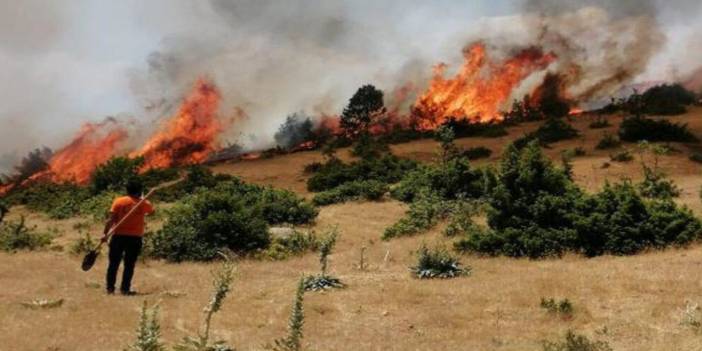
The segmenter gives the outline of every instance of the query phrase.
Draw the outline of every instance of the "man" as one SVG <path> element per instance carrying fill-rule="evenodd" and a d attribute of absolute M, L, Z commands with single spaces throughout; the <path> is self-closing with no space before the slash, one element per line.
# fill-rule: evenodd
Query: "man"
<path fill-rule="evenodd" d="M 145 224 L 145 216 L 154 213 L 153 205 L 145 199 L 127 218 L 128 213 L 141 201 L 143 187 L 140 181 L 136 179 L 128 180 L 126 188 L 127 195 L 115 199 L 110 210 L 110 217 L 105 225 L 103 243 L 107 240 L 107 234 L 113 226 L 124 220 L 115 230 L 109 244 L 109 262 L 106 277 L 106 288 L 108 294 L 114 294 L 117 273 L 120 263 L 124 259 L 124 266 L 120 290 L 123 295 L 132 295 L 136 294 L 131 290 L 131 282 L 136 262 L 141 250 Z"/>

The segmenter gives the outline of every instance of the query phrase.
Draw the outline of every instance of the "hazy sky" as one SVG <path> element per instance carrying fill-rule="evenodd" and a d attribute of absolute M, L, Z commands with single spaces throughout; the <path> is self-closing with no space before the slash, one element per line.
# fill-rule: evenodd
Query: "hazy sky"
<path fill-rule="evenodd" d="M 243 106 L 263 129 L 272 130 L 288 112 L 320 104 L 320 108 L 337 108 L 361 83 L 374 82 L 386 89 L 408 75 L 429 71 L 431 62 L 460 60 L 460 50 L 489 17 L 513 15 L 524 11 L 525 3 L 555 6 L 566 2 L 552 1 L 445 1 L 395 0 L 391 1 L 257 0 L 226 1 L 146 0 L 97 1 L 93 0 L 0 0 L 0 105 L 0 155 L 25 151 L 39 145 L 58 146 L 74 133 L 81 122 L 100 120 L 109 115 L 130 115 L 140 119 L 154 118 L 143 111 L 143 105 L 160 97 L 174 99 L 188 88 L 187 82 L 196 74 L 208 75 L 221 85 L 230 104 Z M 684 62 L 694 53 L 702 53 L 698 36 L 700 5 L 697 1 L 667 1 L 655 11 L 671 40 L 648 73 L 649 78 L 677 72 L 670 62 Z"/>

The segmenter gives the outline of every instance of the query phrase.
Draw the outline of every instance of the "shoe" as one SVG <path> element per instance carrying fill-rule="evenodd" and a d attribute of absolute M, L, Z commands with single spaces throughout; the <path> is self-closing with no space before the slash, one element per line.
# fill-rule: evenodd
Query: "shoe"
<path fill-rule="evenodd" d="M 121 295 L 126 296 L 133 296 L 137 295 L 137 292 L 131 291 L 121 291 Z"/>
<path fill-rule="evenodd" d="M 109 295 L 114 295 L 115 291 L 114 289 L 106 289 L 106 294 Z"/>

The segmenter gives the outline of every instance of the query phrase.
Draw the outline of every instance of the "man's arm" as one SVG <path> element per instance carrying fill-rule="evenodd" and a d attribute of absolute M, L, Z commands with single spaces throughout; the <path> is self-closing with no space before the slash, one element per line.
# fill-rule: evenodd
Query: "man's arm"
<path fill-rule="evenodd" d="M 116 213 L 112 212 L 111 211 L 109 219 L 106 221 L 103 232 L 103 236 L 101 239 L 102 243 L 107 241 L 107 234 L 118 221 L 118 219 Z"/>

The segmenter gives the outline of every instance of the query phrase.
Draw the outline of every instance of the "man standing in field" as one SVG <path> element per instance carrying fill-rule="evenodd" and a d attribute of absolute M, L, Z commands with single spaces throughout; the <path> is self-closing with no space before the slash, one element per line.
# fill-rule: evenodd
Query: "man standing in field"
<path fill-rule="evenodd" d="M 114 200 L 110 210 L 110 217 L 105 225 L 103 242 L 107 240 L 107 234 L 113 226 L 123 221 L 115 230 L 109 244 L 109 262 L 106 277 L 106 288 L 108 294 L 114 294 L 116 278 L 120 263 L 124 259 L 124 266 L 120 290 L 123 295 L 132 295 L 136 294 L 130 288 L 136 262 L 142 248 L 142 239 L 144 234 L 145 216 L 154 213 L 153 205 L 146 199 L 127 217 L 127 214 L 141 201 L 143 186 L 138 179 L 129 180 L 126 187 L 127 196 L 118 197 Z"/>

